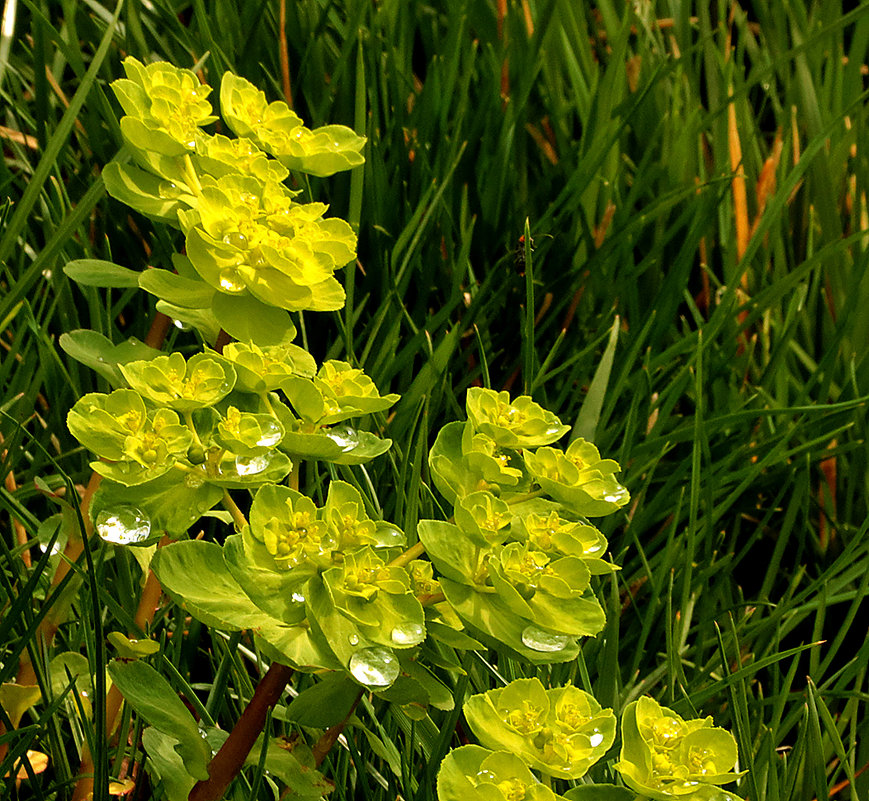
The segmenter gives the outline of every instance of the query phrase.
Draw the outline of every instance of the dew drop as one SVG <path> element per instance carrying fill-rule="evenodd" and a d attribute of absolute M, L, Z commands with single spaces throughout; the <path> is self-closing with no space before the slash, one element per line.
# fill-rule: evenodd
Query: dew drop
<path fill-rule="evenodd" d="M 247 237 L 242 233 L 238 231 L 227 233 L 222 239 L 223 243 L 241 249 L 246 248 L 248 243 Z"/>
<path fill-rule="evenodd" d="M 184 481 L 185 486 L 189 489 L 197 489 L 203 486 L 205 482 L 205 476 L 199 472 L 190 472 L 185 474 Z"/>
<path fill-rule="evenodd" d="M 404 546 L 406 542 L 406 538 L 401 530 L 389 523 L 378 523 L 375 535 L 377 539 L 377 547 L 387 547 Z"/>
<path fill-rule="evenodd" d="M 491 771 L 484 769 L 475 774 L 479 784 L 484 782 L 488 783 L 497 784 L 497 778 L 495 774 Z"/>
<path fill-rule="evenodd" d="M 271 461 L 269 455 L 257 455 L 259 456 L 247 457 L 238 456 L 235 461 L 235 469 L 239 476 L 244 476 L 255 475 L 264 471 L 267 469 Z"/>
<path fill-rule="evenodd" d="M 350 645 L 355 646 L 359 644 L 359 636 L 356 634 L 351 634 L 348 638 Z"/>
<path fill-rule="evenodd" d="M 333 148 L 338 149 L 340 148 L 340 143 L 337 141 L 333 141 L 332 144 Z"/>
<path fill-rule="evenodd" d="M 416 645 L 422 642 L 425 638 L 425 631 L 422 625 L 414 623 L 410 623 L 397 626 L 391 631 L 391 641 L 398 647 L 408 647 Z"/>
<path fill-rule="evenodd" d="M 304 603 L 306 599 L 304 595 L 298 592 L 293 592 L 291 596 L 292 601 L 296 603 Z"/>
<path fill-rule="evenodd" d="M 604 496 L 603 500 L 610 503 L 621 504 L 625 503 L 628 498 L 627 490 L 623 487 L 620 487 L 619 490 Z"/>
<path fill-rule="evenodd" d="M 275 420 L 270 420 L 261 425 L 262 432 L 260 437 L 255 444 L 260 447 L 272 448 L 280 442 L 283 436 L 283 431 L 280 425 Z"/>
<path fill-rule="evenodd" d="M 226 293 L 233 294 L 237 294 L 245 290 L 245 285 L 233 268 L 226 268 L 220 272 L 218 279 L 221 290 Z"/>
<path fill-rule="evenodd" d="M 596 731 L 589 737 L 591 747 L 595 748 L 601 744 L 604 739 L 604 735 L 598 731 Z"/>
<path fill-rule="evenodd" d="M 349 662 L 349 670 L 353 677 L 362 684 L 372 687 L 386 687 L 392 684 L 398 676 L 400 671 L 398 659 L 392 651 L 381 647 L 364 648 L 353 654 Z"/>
<path fill-rule="evenodd" d="M 173 319 L 173 325 L 179 330 L 183 332 L 188 332 L 193 328 L 189 324 L 181 320 L 177 319 Z"/>
<path fill-rule="evenodd" d="M 521 640 L 525 646 L 535 651 L 542 652 L 556 652 L 564 650 L 569 642 L 569 638 L 564 635 L 557 634 L 543 630 L 533 625 L 529 625 L 522 631 Z"/>
<path fill-rule="evenodd" d="M 343 452 L 352 450 L 359 445 L 358 434 L 356 430 L 346 425 L 339 425 L 323 430 L 323 433 L 339 446 Z"/>
<path fill-rule="evenodd" d="M 151 530 L 151 521 L 142 511 L 135 507 L 122 507 L 114 510 L 103 510 L 97 515 L 95 526 L 99 535 L 104 541 L 120 545 L 140 542 L 148 538 Z"/>
<path fill-rule="evenodd" d="M 180 193 L 176 184 L 170 181 L 161 181 L 158 187 L 158 196 L 165 199 L 177 198 Z"/>

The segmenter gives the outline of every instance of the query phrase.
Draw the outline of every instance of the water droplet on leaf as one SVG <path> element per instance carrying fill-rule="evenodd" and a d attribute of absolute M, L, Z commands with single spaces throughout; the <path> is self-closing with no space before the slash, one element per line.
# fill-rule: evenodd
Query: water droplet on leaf
<path fill-rule="evenodd" d="M 197 472 L 190 472 L 185 474 L 184 481 L 185 486 L 189 489 L 197 489 L 203 486 L 205 482 L 205 477 L 201 472 L 195 471 Z"/>
<path fill-rule="evenodd" d="M 349 662 L 349 670 L 355 679 L 366 686 L 375 687 L 386 687 L 392 684 L 398 676 L 400 671 L 398 659 L 392 651 L 381 647 L 364 648 L 353 654 Z"/>
<path fill-rule="evenodd" d="M 521 640 L 525 646 L 535 651 L 542 652 L 557 652 L 563 650 L 569 644 L 569 638 L 564 635 L 557 634 L 543 630 L 533 625 L 529 625 L 522 631 Z"/>
<path fill-rule="evenodd" d="M 391 640 L 396 646 L 403 647 L 409 647 L 418 644 L 424 640 L 425 636 L 425 630 L 420 624 L 412 623 L 396 626 L 391 633 Z"/>
<path fill-rule="evenodd" d="M 158 195 L 162 198 L 167 199 L 176 198 L 180 194 L 177 185 L 170 181 L 161 181 L 158 187 Z"/>
<path fill-rule="evenodd" d="M 113 510 L 103 510 L 97 515 L 95 526 L 98 534 L 105 541 L 115 544 L 121 545 L 141 542 L 149 537 L 151 529 L 151 521 L 142 511 L 134 507 L 123 507 Z"/>
<path fill-rule="evenodd" d="M 604 735 L 598 731 L 596 729 L 589 738 L 591 747 L 595 748 L 601 744 L 604 739 Z"/>
<path fill-rule="evenodd" d="M 227 233 L 222 239 L 223 243 L 238 248 L 243 249 L 247 247 L 248 241 L 247 237 L 242 233 L 238 231 Z"/>
<path fill-rule="evenodd" d="M 219 273 L 219 282 L 220 288 L 223 292 L 231 294 L 237 294 L 245 290 L 245 285 L 233 268 L 226 268 Z"/>
<path fill-rule="evenodd" d="M 257 446 L 270 448 L 276 446 L 281 440 L 283 436 L 283 432 L 279 424 L 273 420 L 269 420 L 261 425 L 261 434 L 256 443 Z"/>
<path fill-rule="evenodd" d="M 387 523 L 381 523 L 377 525 L 376 531 L 377 545 L 380 547 L 388 547 L 403 546 L 406 541 L 405 537 L 402 531 L 395 526 Z"/>
<path fill-rule="evenodd" d="M 356 634 L 351 634 L 348 638 L 350 645 L 355 646 L 359 644 L 359 636 Z"/>
<path fill-rule="evenodd" d="M 250 457 L 237 457 L 235 461 L 235 469 L 239 476 L 255 475 L 264 471 L 268 468 L 271 460 L 267 454 Z"/>
<path fill-rule="evenodd" d="M 338 425 L 321 431 L 341 448 L 342 452 L 352 450 L 359 445 L 358 434 L 356 430 L 346 425 Z"/>
<path fill-rule="evenodd" d="M 293 602 L 300 603 L 304 603 L 306 599 L 304 595 L 298 592 L 293 592 L 291 596 Z"/>

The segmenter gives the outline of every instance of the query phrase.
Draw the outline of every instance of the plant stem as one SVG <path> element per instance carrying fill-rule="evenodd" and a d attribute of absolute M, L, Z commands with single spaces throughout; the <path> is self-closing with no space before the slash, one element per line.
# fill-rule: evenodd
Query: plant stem
<path fill-rule="evenodd" d="M 249 523 L 227 490 L 224 491 L 222 502 L 225 508 L 229 511 L 232 516 L 236 528 L 240 533 Z"/>
<path fill-rule="evenodd" d="M 425 552 L 425 548 L 421 542 L 418 542 L 410 547 L 403 553 L 390 562 L 387 566 L 393 566 L 402 567 L 406 566 L 412 561 L 420 557 Z"/>
<path fill-rule="evenodd" d="M 348 713 L 343 720 L 329 728 L 315 745 L 312 751 L 315 760 L 315 764 L 318 768 L 322 763 L 344 729 L 351 716 L 354 714 L 355 710 L 365 691 L 360 689 Z M 283 795 L 286 795 L 287 790 Z"/>
<path fill-rule="evenodd" d="M 292 674 L 292 668 L 273 662 L 255 690 L 254 694 L 226 741 L 209 764 L 209 779 L 200 781 L 192 789 L 188 797 L 189 801 L 217 801 L 222 798 L 232 779 L 239 773 L 249 752 L 263 728 L 268 710 L 277 702 Z"/>

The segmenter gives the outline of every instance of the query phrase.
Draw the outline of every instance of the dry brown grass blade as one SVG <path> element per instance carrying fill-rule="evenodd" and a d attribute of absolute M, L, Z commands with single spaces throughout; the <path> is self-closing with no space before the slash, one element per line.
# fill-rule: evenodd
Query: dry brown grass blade
<path fill-rule="evenodd" d="M 782 132 L 780 128 L 776 134 L 770 154 L 765 161 L 755 186 L 757 209 L 749 235 L 749 240 L 753 237 L 769 199 L 774 194 L 776 187 L 776 174 L 780 161 L 783 148 Z"/>
<path fill-rule="evenodd" d="M 548 139 L 540 129 L 532 123 L 527 123 L 525 128 L 539 148 L 547 160 L 553 165 L 557 165 L 559 160 L 554 148 Z"/>
<path fill-rule="evenodd" d="M 834 520 L 837 516 L 837 456 L 831 456 L 821 461 L 819 466 L 823 476 L 823 483 L 819 484 L 818 497 L 820 509 L 819 520 L 819 547 L 825 552 L 835 537 L 835 528 L 830 525 L 826 511 L 829 507 Z M 838 443 L 836 439 L 832 439 L 827 449 L 835 449 Z M 826 501 L 827 492 L 830 496 L 828 508 Z"/>
<path fill-rule="evenodd" d="M 497 16 L 497 28 L 498 38 L 506 48 L 506 35 L 505 24 L 507 12 L 507 0 L 497 0 L 496 12 Z M 510 91 L 509 80 L 509 60 L 506 53 L 501 66 L 501 71 L 500 90 L 502 99 L 505 106 L 509 98 Z"/>
<path fill-rule="evenodd" d="M 734 218 L 736 233 L 737 259 L 741 260 L 747 250 L 750 234 L 750 228 L 747 201 L 746 181 L 743 163 L 743 158 L 739 136 L 735 102 L 731 99 L 728 109 L 728 147 L 732 177 L 731 183 L 733 196 L 734 210 Z M 747 290 L 747 273 L 743 273 L 742 280 L 742 287 Z M 733 95 L 733 89 L 731 85 L 728 90 L 729 97 Z"/>
<path fill-rule="evenodd" d="M 26 530 L 21 521 L 10 513 L 10 521 L 15 534 L 15 540 L 18 547 L 26 545 L 28 538 Z M 13 472 L 11 470 L 6 476 L 4 481 L 6 489 L 12 496 L 18 491 L 18 486 Z M 21 552 L 21 558 L 26 568 L 30 569 L 32 565 L 31 556 L 29 550 L 25 548 Z M 7 452 L 4 450 L 0 456 L 4 461 Z M 4 443 L 1 435 L 0 437 L 0 444 Z"/>
<path fill-rule="evenodd" d="M 283 92 L 286 102 L 291 109 L 293 108 L 293 97 L 290 77 L 288 47 L 286 32 L 286 0 L 280 0 L 279 15 L 279 51 Z"/>

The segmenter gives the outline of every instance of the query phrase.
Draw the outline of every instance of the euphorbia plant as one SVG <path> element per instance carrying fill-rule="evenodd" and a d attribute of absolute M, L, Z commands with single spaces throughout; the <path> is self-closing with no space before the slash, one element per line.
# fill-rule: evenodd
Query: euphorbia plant
<path fill-rule="evenodd" d="M 259 741 L 266 770 L 302 795 L 318 797 L 330 788 L 316 769 L 361 695 L 367 692 L 413 716 L 453 707 L 458 650 L 488 649 L 536 665 L 574 660 L 583 638 L 598 635 L 607 620 L 593 589 L 596 578 L 619 569 L 605 558 L 608 541 L 590 520 L 623 508 L 630 496 L 616 478 L 619 467 L 582 438 L 557 446 L 571 429 L 529 397 L 475 387 L 466 394 L 467 421 L 449 423 L 438 434 L 428 458 L 433 483 L 450 507 L 442 520 L 424 520 L 411 533 L 377 517 L 358 487 L 333 479 L 318 502 L 300 489 L 299 464 L 304 460 L 356 466 L 384 454 L 392 443 L 359 423 L 395 404 L 399 396 L 381 393 L 362 369 L 337 359 L 318 364 L 296 343 L 292 312 L 340 310 L 345 295 L 333 272 L 355 259 L 355 234 L 320 203 L 302 201 L 284 183 L 293 171 L 322 176 L 359 165 L 364 139 L 339 125 L 309 131 L 292 110 L 231 73 L 221 79 L 219 112 L 235 139 L 204 130 L 217 119 L 205 88 L 190 71 L 126 59 L 126 77 L 112 85 L 125 113 L 120 125 L 132 163 L 120 158 L 103 172 L 112 196 L 184 235 L 184 253 L 129 279 L 157 298 L 157 309 L 200 331 L 204 350 L 189 357 L 132 344 L 120 349 L 80 332 L 64 338 L 67 347 L 113 382 L 114 392 L 86 394 L 69 412 L 69 429 L 97 458 L 90 466 L 104 479 L 90 510 L 100 535 L 117 545 L 140 547 L 167 533 L 174 541 L 156 550 L 149 564 L 166 594 L 201 622 L 227 632 L 249 631 L 261 653 L 284 670 L 271 676 L 269 703 L 276 701 L 292 669 L 319 677 L 306 692 L 328 705 L 317 714 L 318 727 L 335 727 L 309 749 Z M 578 687 L 547 687 L 537 679 L 524 679 L 467 700 L 465 718 L 483 746 L 466 745 L 447 756 L 437 784 L 441 799 L 554 798 L 551 779 L 577 781 L 613 746 L 616 716 Z M 108 668 L 117 688 L 149 725 L 142 738 L 150 769 L 169 799 L 219 797 L 256 742 L 260 728 L 243 715 L 231 737 L 179 707 L 167 682 L 130 647 Z M 568 792 L 575 799 L 592 786 L 599 797 L 712 798 L 710 789 L 734 777 L 730 734 L 671 715 L 685 748 L 664 752 L 654 738 L 653 701 L 643 698 L 624 712 L 619 769 L 629 790 L 613 785 L 583 785 Z M 221 502 L 234 528 L 221 543 L 187 538 L 188 529 Z M 114 264 L 71 265 L 70 274 L 93 285 L 120 273 Z M 167 700 L 160 711 L 136 689 L 144 683 Z"/>

